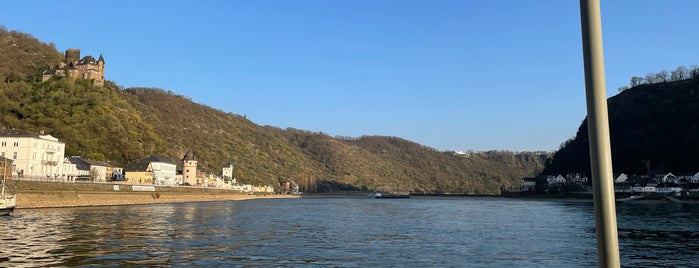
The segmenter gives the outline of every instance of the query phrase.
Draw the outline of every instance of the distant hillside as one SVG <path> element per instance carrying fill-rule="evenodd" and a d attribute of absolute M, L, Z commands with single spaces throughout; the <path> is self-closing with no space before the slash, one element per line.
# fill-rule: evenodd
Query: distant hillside
<path fill-rule="evenodd" d="M 16 31 L 8 31 L 5 27 L 0 25 L 0 82 L 13 82 L 37 79 L 41 76 L 41 72 L 48 67 L 58 64 L 63 59 L 62 54 L 58 52 L 53 44 L 47 44 L 39 41 L 32 36 L 28 34 Z"/>
<path fill-rule="evenodd" d="M 608 100 L 609 120 L 613 167 L 614 171 L 636 174 L 645 174 L 650 171 L 679 173 L 699 171 L 699 100 L 699 77 L 677 81 L 642 84 L 626 90 Z M 567 142 L 554 156 L 544 170 L 544 174 L 564 174 L 570 172 L 590 173 L 587 119 L 581 125 L 575 137 Z"/>
<path fill-rule="evenodd" d="M 443 152 L 395 137 L 368 136 L 357 138 L 336 138 L 317 132 L 258 125 L 237 114 L 227 113 L 192 101 L 188 98 L 165 90 L 153 88 L 135 88 L 123 89 L 108 81 L 104 87 L 93 87 L 91 82 L 57 77 L 43 83 L 37 78 L 43 69 L 61 60 L 60 53 L 51 46 L 43 43 L 26 34 L 0 29 L 1 41 L 11 44 L 17 44 L 19 53 L 1 54 L 15 65 L 0 65 L 0 76 L 5 77 L 0 84 L 0 128 L 17 128 L 38 132 L 42 130 L 66 142 L 66 155 L 76 155 L 121 165 L 153 155 L 158 155 L 179 161 L 187 150 L 192 149 L 198 155 L 200 168 L 219 174 L 223 165 L 230 162 L 234 167 L 234 174 L 241 182 L 257 184 L 275 184 L 281 179 L 292 179 L 300 184 L 303 192 L 320 192 L 344 190 L 375 190 L 435 193 L 497 193 L 501 185 L 519 187 L 519 178 L 534 176 L 542 170 L 547 155 L 535 153 L 516 153 L 499 151 L 474 153 L 464 156 Z M 21 66 L 25 62 L 32 62 L 27 66 Z"/>

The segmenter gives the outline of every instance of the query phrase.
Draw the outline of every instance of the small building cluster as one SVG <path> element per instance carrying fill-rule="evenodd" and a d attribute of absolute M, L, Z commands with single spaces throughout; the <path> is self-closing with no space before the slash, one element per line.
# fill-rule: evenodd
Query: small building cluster
<path fill-rule="evenodd" d="M 197 158 L 193 151 L 188 151 L 181 160 L 181 170 L 176 163 L 164 157 L 153 156 L 130 163 L 124 167 L 119 167 L 107 162 L 83 158 L 79 156 L 65 156 L 65 144 L 53 136 L 24 130 L 8 129 L 1 129 L 0 134 L 0 157 L 8 159 L 12 163 L 9 168 L 2 171 L 14 177 L 28 179 L 37 179 L 70 182 L 86 181 L 93 182 L 118 182 L 128 184 L 141 184 L 171 186 L 188 186 L 211 187 L 235 190 L 243 192 L 273 193 L 275 189 L 271 186 L 239 185 L 233 174 L 233 165 L 229 162 L 222 167 L 222 177 L 210 172 L 197 169 Z"/>
<path fill-rule="evenodd" d="M 678 196 L 689 193 L 694 193 L 699 192 L 699 172 L 676 174 L 670 173 L 651 175 L 629 175 L 622 173 L 614 174 L 614 188 L 616 194 L 625 195 L 648 195 L 657 194 Z M 520 191 L 524 193 L 536 193 L 540 194 L 544 193 L 567 192 L 589 192 L 591 183 L 586 176 L 579 174 L 570 174 L 565 177 L 561 175 L 547 175 L 534 178 L 524 178 L 521 180 Z"/>
<path fill-rule="evenodd" d="M 699 171 L 692 173 L 685 173 L 674 175 L 673 173 L 659 174 L 651 176 L 627 175 L 622 173 L 615 176 L 615 192 L 618 193 L 636 195 L 646 195 L 657 194 L 677 196 L 683 195 L 689 193 L 695 193 L 699 192 Z"/>

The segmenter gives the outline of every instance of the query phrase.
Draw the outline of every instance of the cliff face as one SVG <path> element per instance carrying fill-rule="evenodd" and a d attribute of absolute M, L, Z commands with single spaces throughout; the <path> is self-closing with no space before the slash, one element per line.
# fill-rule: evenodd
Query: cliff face
<path fill-rule="evenodd" d="M 66 155 L 76 155 L 124 166 L 129 163 L 155 154 L 179 162 L 188 150 L 193 150 L 198 158 L 198 169 L 220 174 L 224 164 L 232 163 L 234 176 L 242 183 L 277 185 L 280 181 L 292 179 L 300 185 L 303 192 L 319 192 L 343 190 L 373 190 L 434 193 L 497 193 L 501 185 L 518 188 L 520 178 L 534 176 L 542 169 L 546 156 L 534 153 L 490 152 L 474 153 L 467 157 L 439 151 L 395 137 L 334 138 L 322 133 L 295 129 L 282 129 L 271 126 L 260 126 L 242 116 L 217 110 L 166 90 L 150 88 L 136 88 L 122 89 L 107 80 L 103 87 L 95 87 L 90 81 L 56 77 L 41 83 L 41 70 L 60 61 L 60 53 L 50 45 L 46 45 L 26 34 L 17 33 L 6 38 L 22 37 L 28 45 L 22 49 L 28 53 L 12 53 L 12 62 L 35 61 L 27 55 L 36 55 L 40 50 L 52 55 L 41 68 L 29 66 L 25 68 L 0 69 L 1 77 L 14 77 L 0 82 L 0 128 L 25 129 L 36 132 L 43 130 L 66 143 Z M 24 46 L 22 42 L 14 42 L 19 46 Z"/>
<path fill-rule="evenodd" d="M 696 172 L 699 159 L 699 112 L 699 77 L 685 80 L 640 85 L 624 91 L 608 100 L 609 120 L 613 167 L 614 171 L 635 174 L 645 174 L 649 172 Z M 555 155 L 544 171 L 545 174 L 563 174 L 571 172 L 590 173 L 587 119 L 581 125 L 575 137 L 567 142 Z"/>

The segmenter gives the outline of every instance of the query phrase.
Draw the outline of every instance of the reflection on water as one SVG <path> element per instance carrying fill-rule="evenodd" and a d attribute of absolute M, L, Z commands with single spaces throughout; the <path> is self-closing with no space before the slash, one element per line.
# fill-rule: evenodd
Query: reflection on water
<path fill-rule="evenodd" d="M 83 208 L 19 210 L 12 216 L 0 218 L 0 266 L 16 267 L 93 266 L 196 266 L 205 267 L 238 266 L 395 267 L 502 267 L 596 267 L 597 261 L 594 227 L 594 209 L 591 203 L 574 203 L 543 201 L 528 201 L 492 198 L 417 198 L 397 200 L 386 200 L 355 198 L 305 198 L 288 200 L 254 200 L 250 201 Z M 622 262 L 624 266 L 665 267 L 689 267 L 699 254 L 699 211 L 696 207 L 676 204 L 620 204 L 617 209 Z"/>
<path fill-rule="evenodd" d="M 624 249 L 621 254 L 630 263 L 637 267 L 691 267 L 696 266 L 696 260 L 699 255 L 699 206 L 683 204 L 663 203 L 652 203 L 648 204 L 620 204 L 617 209 L 618 217 L 624 219 L 618 223 L 620 247 Z"/>
<path fill-rule="evenodd" d="M 12 266 L 49 266 L 61 263 L 65 256 L 62 254 L 63 248 L 61 241 L 67 239 L 67 235 L 70 234 L 70 226 L 63 221 L 66 216 L 59 213 L 54 213 L 46 215 L 19 215 L 19 217 L 16 212 L 15 216 L 7 217 L 0 217 L 0 231 L 0 241 L 2 241 L 2 250 L 0 255 L 0 259 L 6 261 L 11 261 Z"/>

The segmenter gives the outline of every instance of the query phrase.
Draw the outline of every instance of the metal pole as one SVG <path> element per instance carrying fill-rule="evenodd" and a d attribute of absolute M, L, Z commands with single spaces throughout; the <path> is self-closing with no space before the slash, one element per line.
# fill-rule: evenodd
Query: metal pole
<path fill-rule="evenodd" d="M 599 0 L 580 0 L 580 5 L 584 63 L 589 139 L 592 179 L 596 224 L 596 232 L 599 267 L 620 267 L 618 241 L 612 170 L 611 151 L 609 132 L 604 66 L 601 24 L 600 5 Z"/>

